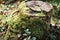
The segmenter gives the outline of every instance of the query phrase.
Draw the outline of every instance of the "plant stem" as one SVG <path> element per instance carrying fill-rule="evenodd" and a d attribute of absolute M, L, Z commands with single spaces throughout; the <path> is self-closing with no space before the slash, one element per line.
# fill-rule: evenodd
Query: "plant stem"
<path fill-rule="evenodd" d="M 7 40 L 10 34 L 10 26 L 8 26 L 6 33 L 4 37 L 4 40 Z"/>

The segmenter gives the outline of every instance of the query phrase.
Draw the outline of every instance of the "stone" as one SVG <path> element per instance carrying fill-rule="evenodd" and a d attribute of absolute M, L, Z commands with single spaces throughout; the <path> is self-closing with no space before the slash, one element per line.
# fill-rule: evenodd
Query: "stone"
<path fill-rule="evenodd" d="M 52 10 L 53 8 L 52 4 L 46 3 L 48 2 L 38 1 L 28 1 L 27 3 L 26 1 L 26 6 L 35 11 L 39 11 L 44 10 L 42 11 L 48 12 Z"/>

